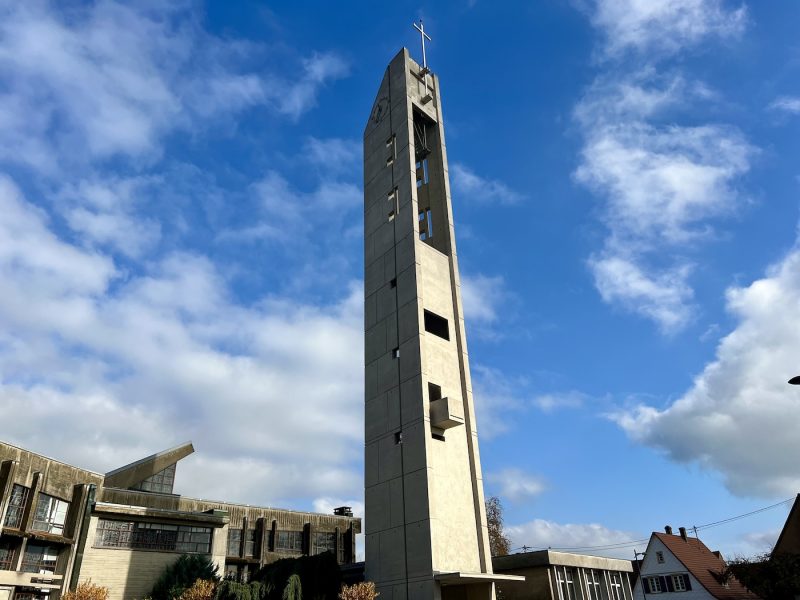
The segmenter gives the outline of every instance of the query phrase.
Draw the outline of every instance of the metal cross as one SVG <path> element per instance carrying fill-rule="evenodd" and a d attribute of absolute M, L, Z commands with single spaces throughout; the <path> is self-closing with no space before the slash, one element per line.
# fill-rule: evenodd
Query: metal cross
<path fill-rule="evenodd" d="M 413 27 L 418 30 L 421 36 L 421 40 L 423 61 L 423 68 L 427 71 L 427 64 L 425 46 L 425 40 L 432 41 L 430 36 L 424 32 L 424 27 L 422 19 L 420 19 L 419 24 L 413 23 Z"/>

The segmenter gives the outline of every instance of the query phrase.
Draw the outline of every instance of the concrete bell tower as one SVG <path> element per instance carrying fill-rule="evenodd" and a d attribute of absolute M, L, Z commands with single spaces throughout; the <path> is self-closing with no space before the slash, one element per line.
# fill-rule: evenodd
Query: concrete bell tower
<path fill-rule="evenodd" d="M 477 434 L 463 316 L 438 78 L 411 59 L 405 48 L 391 61 L 382 80 L 364 135 L 365 251 L 365 419 L 366 579 L 375 582 L 383 600 L 494 600 L 494 580 L 511 578 L 492 574 Z"/>

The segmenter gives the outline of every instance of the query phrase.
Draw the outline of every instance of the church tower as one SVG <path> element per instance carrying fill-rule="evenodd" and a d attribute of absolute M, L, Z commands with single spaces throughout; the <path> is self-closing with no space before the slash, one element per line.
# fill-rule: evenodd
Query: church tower
<path fill-rule="evenodd" d="M 365 253 L 365 419 L 366 579 L 375 582 L 383 600 L 494 600 L 494 580 L 507 578 L 492 575 L 492 571 L 456 249 L 438 77 L 412 60 L 405 48 L 396 55 L 387 68 L 364 133 Z"/>

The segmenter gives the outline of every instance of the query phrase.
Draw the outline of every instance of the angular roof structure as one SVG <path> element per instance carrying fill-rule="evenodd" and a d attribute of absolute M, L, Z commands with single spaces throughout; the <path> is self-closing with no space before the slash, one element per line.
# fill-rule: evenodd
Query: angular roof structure
<path fill-rule="evenodd" d="M 798 494 L 795 500 L 779 537 L 773 549 L 773 554 L 780 553 L 800 554 L 800 494 Z"/>
<path fill-rule="evenodd" d="M 711 551 L 700 539 L 655 532 L 653 533 L 711 595 L 720 600 L 757 600 L 759 597 L 748 589 L 732 576 L 725 582 L 723 578 L 726 568 L 726 564 L 720 553 Z"/>

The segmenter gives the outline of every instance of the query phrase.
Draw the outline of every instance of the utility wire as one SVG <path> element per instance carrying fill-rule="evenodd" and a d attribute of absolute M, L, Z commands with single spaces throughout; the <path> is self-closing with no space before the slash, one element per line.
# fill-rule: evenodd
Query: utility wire
<path fill-rule="evenodd" d="M 631 540 L 615 543 L 600 545 L 573 547 L 537 547 L 523 546 L 511 550 L 511 553 L 515 553 L 521 550 L 525 552 L 535 550 L 575 551 L 584 550 L 603 550 L 620 549 L 648 542 L 649 538 L 635 540 Z M 793 497 L 774 504 L 732 517 L 693 527 L 686 529 L 693 529 L 695 532 L 711 528 L 751 516 L 787 504 L 791 503 L 796 499 Z"/>

